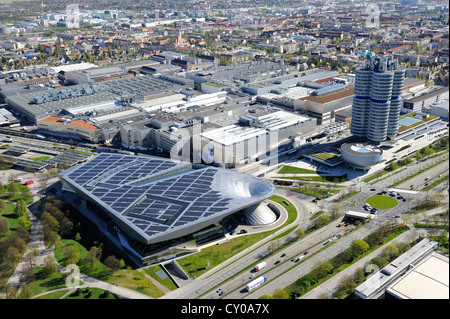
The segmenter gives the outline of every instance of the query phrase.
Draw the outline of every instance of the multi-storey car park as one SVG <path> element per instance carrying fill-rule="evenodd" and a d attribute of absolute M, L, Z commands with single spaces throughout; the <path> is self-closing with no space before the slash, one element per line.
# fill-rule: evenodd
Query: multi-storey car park
<path fill-rule="evenodd" d="M 272 183 L 256 177 L 226 170 L 183 162 L 174 161 L 157 157 L 102 153 L 86 163 L 75 166 L 62 173 L 63 189 L 66 197 L 82 198 L 83 203 L 77 205 L 86 216 L 114 242 L 139 266 L 165 260 L 189 253 L 198 251 L 200 245 L 224 237 L 225 229 L 221 226 L 224 219 L 238 212 L 247 218 L 247 224 L 273 222 L 277 219 L 276 209 L 271 209 L 271 204 L 262 203 L 276 191 Z"/>

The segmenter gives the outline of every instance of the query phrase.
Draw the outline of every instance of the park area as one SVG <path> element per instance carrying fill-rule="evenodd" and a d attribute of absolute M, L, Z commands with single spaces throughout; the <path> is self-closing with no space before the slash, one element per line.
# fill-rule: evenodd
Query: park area
<path fill-rule="evenodd" d="M 368 198 L 364 201 L 368 204 L 372 206 L 371 207 L 379 209 L 389 209 L 397 206 L 398 205 L 398 201 L 394 198 L 388 196 L 380 195 L 376 195 Z"/>

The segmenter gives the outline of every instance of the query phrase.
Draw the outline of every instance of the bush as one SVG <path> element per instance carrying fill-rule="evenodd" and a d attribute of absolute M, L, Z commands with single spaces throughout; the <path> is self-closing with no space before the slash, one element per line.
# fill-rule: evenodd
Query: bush
<path fill-rule="evenodd" d="M 71 297 L 75 297 L 80 295 L 81 294 L 81 290 L 82 289 L 78 288 L 71 294 L 70 295 Z"/>

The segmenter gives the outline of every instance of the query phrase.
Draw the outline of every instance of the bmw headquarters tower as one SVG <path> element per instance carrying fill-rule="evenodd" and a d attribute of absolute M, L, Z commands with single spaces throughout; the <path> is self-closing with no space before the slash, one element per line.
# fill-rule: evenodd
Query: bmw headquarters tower
<path fill-rule="evenodd" d="M 397 61 L 390 56 L 373 56 L 365 61 L 364 66 L 356 71 L 356 75 L 352 114 L 351 133 L 356 136 L 365 137 L 370 141 L 377 143 L 383 142 L 389 137 L 393 137 L 397 134 L 398 126 L 398 122 L 402 101 L 401 97 L 405 74 L 405 69 L 397 69 Z"/>

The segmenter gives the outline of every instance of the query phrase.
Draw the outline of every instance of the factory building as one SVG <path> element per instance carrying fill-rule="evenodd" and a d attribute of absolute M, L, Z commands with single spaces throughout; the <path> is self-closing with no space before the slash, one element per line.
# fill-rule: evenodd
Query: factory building
<path fill-rule="evenodd" d="M 311 118 L 282 110 L 278 108 L 258 105 L 253 102 L 237 103 L 192 109 L 177 113 L 157 116 L 148 121 L 121 126 L 121 133 L 122 146 L 132 149 L 149 149 L 156 148 L 171 154 L 171 157 L 197 162 L 203 162 L 224 167 L 232 167 L 238 164 L 255 161 L 267 157 L 269 153 L 278 151 L 298 144 L 301 135 L 308 134 L 316 128 L 316 120 Z"/>

